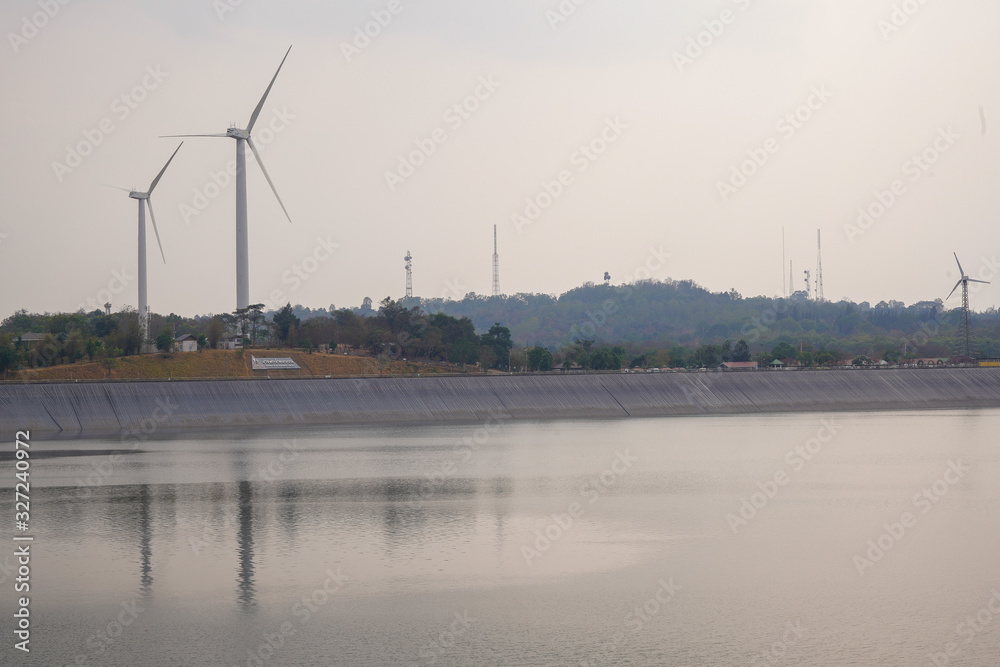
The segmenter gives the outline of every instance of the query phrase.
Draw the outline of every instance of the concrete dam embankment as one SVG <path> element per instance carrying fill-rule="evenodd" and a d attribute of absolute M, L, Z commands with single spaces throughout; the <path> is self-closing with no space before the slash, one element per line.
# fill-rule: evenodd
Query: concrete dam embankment
<path fill-rule="evenodd" d="M 926 369 L 604 374 L 361 378 L 12 384 L 0 386 L 0 433 L 24 430 L 63 432 L 118 431 L 149 427 L 155 418 L 158 428 L 187 429 L 264 425 L 351 424 L 397 422 L 466 422 L 493 419 L 593 418 L 818 411 L 838 411 L 1000 407 L 1000 369 L 950 368 Z"/>

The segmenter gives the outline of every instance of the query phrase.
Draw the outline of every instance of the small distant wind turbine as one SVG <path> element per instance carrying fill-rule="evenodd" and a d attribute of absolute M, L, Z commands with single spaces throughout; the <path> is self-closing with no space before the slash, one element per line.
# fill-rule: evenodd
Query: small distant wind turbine
<path fill-rule="evenodd" d="M 245 145 L 248 144 L 264 176 L 290 223 L 290 217 L 271 179 L 251 138 L 251 132 L 269 93 L 291 49 L 290 46 L 276 72 L 252 114 L 246 129 L 231 127 L 223 134 L 179 135 L 165 135 L 171 137 L 226 137 L 236 139 L 236 254 L 237 309 L 245 309 L 250 305 L 249 290 L 248 242 L 246 172 Z"/>
<path fill-rule="evenodd" d="M 138 200 L 138 297 L 139 321 L 143 331 L 144 340 L 148 333 L 148 317 L 146 239 L 145 210 L 143 202 L 148 206 L 153 228 L 163 261 L 165 264 L 165 257 L 155 221 L 155 217 L 151 203 L 151 194 L 160 180 L 170 163 L 184 142 L 181 142 L 175 150 L 159 173 L 154 178 L 146 192 L 114 187 L 129 192 L 129 197 Z"/>
<path fill-rule="evenodd" d="M 947 298 L 950 299 L 959 286 L 962 286 L 963 292 L 963 312 L 962 329 L 961 334 L 964 340 L 965 349 L 964 350 L 966 357 L 971 357 L 971 351 L 970 341 L 971 335 L 968 283 L 973 282 L 977 283 L 990 284 L 989 282 L 970 278 L 964 271 L 957 257 L 957 253 L 953 253 L 959 268 L 961 277 Z"/>

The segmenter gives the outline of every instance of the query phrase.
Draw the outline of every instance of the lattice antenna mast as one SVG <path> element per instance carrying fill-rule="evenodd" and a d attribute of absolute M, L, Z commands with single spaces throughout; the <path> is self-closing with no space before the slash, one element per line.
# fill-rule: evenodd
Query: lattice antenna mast
<path fill-rule="evenodd" d="M 811 288 L 810 281 L 811 275 L 808 270 L 804 270 L 806 298 L 809 299 L 811 296 Z"/>
<path fill-rule="evenodd" d="M 782 227 L 782 266 L 784 265 L 785 259 L 785 238 L 784 227 Z M 789 289 L 786 285 L 784 281 L 784 275 L 783 277 L 783 293 L 786 298 L 789 296 Z"/>
<path fill-rule="evenodd" d="M 497 238 L 497 226 L 494 224 L 494 251 L 492 259 L 492 296 L 500 296 L 499 269 L 499 260 Z"/>
<path fill-rule="evenodd" d="M 825 302 L 823 287 L 822 260 L 821 253 L 821 230 L 817 230 L 817 246 L 818 250 L 817 257 L 816 295 L 817 302 Z"/>
<path fill-rule="evenodd" d="M 409 298 L 413 297 L 412 280 L 412 256 L 408 250 L 405 258 L 404 256 L 406 273 L 406 297 Z"/>

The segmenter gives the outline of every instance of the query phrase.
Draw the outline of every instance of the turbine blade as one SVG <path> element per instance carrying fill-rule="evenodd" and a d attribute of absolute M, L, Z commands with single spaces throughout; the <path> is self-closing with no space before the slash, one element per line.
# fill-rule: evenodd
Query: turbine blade
<path fill-rule="evenodd" d="M 174 135 L 159 135 L 159 138 L 179 138 L 202 137 L 220 137 L 225 138 L 229 136 L 228 134 L 222 133 L 220 134 L 196 134 Z"/>
<path fill-rule="evenodd" d="M 151 194 L 160 179 L 174 157 L 177 153 L 184 142 L 182 141 L 174 152 L 170 157 L 167 162 L 152 182 L 147 191 L 147 195 Z"/>
<path fill-rule="evenodd" d="M 973 282 L 985 284 L 992 284 L 988 281 L 982 281 L 982 280 L 967 278 L 968 282 Z"/>
<path fill-rule="evenodd" d="M 106 187 L 123 191 L 128 192 L 132 192 L 132 190 L 127 188 L 124 188 L 107 184 L 100 184 Z"/>
<path fill-rule="evenodd" d="M 160 239 L 158 232 L 157 226 L 155 220 L 155 216 L 153 213 L 153 209 L 151 203 L 151 201 L 147 196 L 146 203 L 149 209 L 152 224 L 154 231 L 164 264 L 165 264 L 165 257 Z"/>
<path fill-rule="evenodd" d="M 959 280 L 958 282 L 950 293 L 946 299 L 950 299 L 950 298 L 954 293 L 960 285 L 962 285 L 963 280 Z"/>
<path fill-rule="evenodd" d="M 964 277 L 966 275 L 957 257 L 957 253 L 953 253 L 955 257 L 957 263 L 960 270 L 960 276 Z"/>
<path fill-rule="evenodd" d="M 250 133 L 261 111 L 267 97 L 281 69 L 292 47 L 290 46 L 279 66 L 275 74 L 264 93 L 258 104 L 253 112 L 245 132 Z"/>
<path fill-rule="evenodd" d="M 255 158 L 278 201 L 281 207 L 289 221 L 291 223 L 290 217 L 270 177 L 252 140 L 248 137 L 247 142 L 253 153 Z"/>

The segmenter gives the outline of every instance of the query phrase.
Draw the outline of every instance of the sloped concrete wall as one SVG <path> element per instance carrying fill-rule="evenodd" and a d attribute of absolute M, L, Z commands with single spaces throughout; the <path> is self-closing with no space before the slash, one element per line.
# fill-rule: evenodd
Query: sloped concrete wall
<path fill-rule="evenodd" d="M 0 385 L 0 432 L 6 434 L 21 429 L 74 432 L 131 430 L 151 427 L 190 429 L 195 428 L 258 425 L 481 421 L 489 417 L 523 419 L 612 417 L 807 411 L 889 410 L 970 407 L 1000 407 L 1000 369 L 970 369 L 911 370 L 763 371 L 756 372 L 492 376 L 475 377 L 127 382 L 101 383 L 22 384 Z"/>

